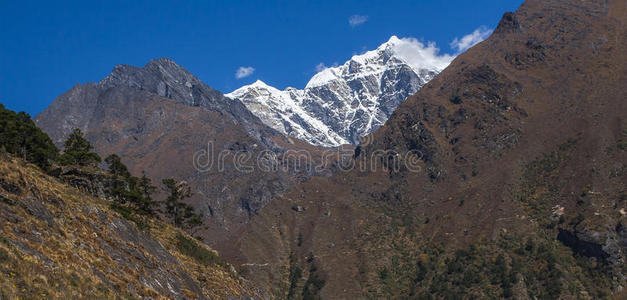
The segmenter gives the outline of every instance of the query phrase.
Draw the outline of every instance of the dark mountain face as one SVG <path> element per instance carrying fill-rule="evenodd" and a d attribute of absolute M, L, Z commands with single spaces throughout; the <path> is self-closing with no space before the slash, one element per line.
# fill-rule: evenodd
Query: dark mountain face
<path fill-rule="evenodd" d="M 87 83 L 83 85 L 78 85 L 59 97 L 45 110 L 35 118 L 38 125 L 46 130 L 59 146 L 73 128 L 87 129 L 91 118 L 100 108 L 111 104 L 106 101 L 107 92 L 111 90 L 120 90 L 125 87 L 126 94 L 116 95 L 120 100 L 131 101 L 136 97 L 144 98 L 149 94 L 173 100 L 194 107 L 199 107 L 224 114 L 226 118 L 243 127 L 252 136 L 269 146 L 273 143 L 268 142 L 276 133 L 262 124 L 255 116 L 251 114 L 241 102 L 232 100 L 223 96 L 220 92 L 215 90 L 203 83 L 185 69 L 169 59 L 163 58 L 148 62 L 143 68 L 125 65 L 117 65 L 109 76 L 97 83 Z"/>
<path fill-rule="evenodd" d="M 162 58 L 151 61 L 142 68 L 124 65 L 116 66 L 110 75 L 99 82 L 100 86 L 107 88 L 124 86 L 145 91 L 192 106 L 199 106 L 209 110 L 224 113 L 235 119 L 237 123 L 245 128 L 250 135 L 263 142 L 275 133 L 261 124 L 253 114 L 240 102 L 227 98 L 220 92 L 213 89 L 202 82 L 184 68 L 167 58 Z"/>
<path fill-rule="evenodd" d="M 356 152 L 356 170 L 327 178 L 313 178 L 277 198 L 247 225 L 250 231 L 239 246 L 250 261 L 271 263 L 266 269 L 251 267 L 258 281 L 274 282 L 272 277 L 287 269 L 308 269 L 314 262 L 318 274 L 327 280 L 320 293 L 324 298 L 381 298 L 429 296 L 458 298 L 545 297 L 597 297 L 620 292 L 627 274 L 624 263 L 627 253 L 624 230 L 627 181 L 627 124 L 625 120 L 627 69 L 627 9 L 624 1 L 549 1 L 529 0 L 516 12 L 506 14 L 492 36 L 455 59 L 450 66 L 399 106 L 385 125 L 366 138 Z M 297 280 L 294 286 L 299 291 L 307 284 Z M 295 205 L 307 209 L 292 210 Z"/>
<path fill-rule="evenodd" d="M 166 57 L 148 62 L 143 68 L 138 68 L 133 66 L 121 65 L 116 66 L 109 76 L 100 81 L 99 85 L 106 88 L 125 86 L 150 92 L 166 98 L 174 99 L 190 106 L 202 106 L 206 108 L 219 109 L 225 110 L 225 102 L 221 93 L 209 87 L 200 81 L 185 69 Z"/>

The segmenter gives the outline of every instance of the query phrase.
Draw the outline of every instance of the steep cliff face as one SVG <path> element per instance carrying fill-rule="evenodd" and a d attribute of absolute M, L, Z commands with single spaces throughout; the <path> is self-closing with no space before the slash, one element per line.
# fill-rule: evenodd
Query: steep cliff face
<path fill-rule="evenodd" d="M 323 297 L 357 298 L 362 297 L 384 298 L 427 295 L 439 297 L 599 298 L 614 293 L 620 296 L 625 284 L 627 250 L 624 236 L 627 151 L 625 153 L 627 97 L 623 86 L 627 79 L 627 26 L 627 8 L 624 1 L 549 1 L 529 0 L 514 13 L 506 13 L 492 36 L 455 59 L 448 67 L 398 107 L 383 127 L 371 134 L 355 149 L 355 170 L 329 178 L 313 178 L 275 200 L 248 226 L 252 232 L 242 243 L 243 252 L 252 260 L 272 263 L 268 273 L 300 267 L 307 270 L 313 253 L 316 270 L 326 281 L 320 292 Z M 274 279 L 257 269 L 258 281 Z M 308 283 L 296 280 L 293 287 L 303 289 Z M 274 235 L 274 245 L 261 238 Z"/>
<path fill-rule="evenodd" d="M 42 173 L 37 167 L 4 157 L 0 157 L 0 179 L 2 183 L 0 190 L 0 275 L 0 297 L 5 298 L 141 298 L 250 299 L 258 296 L 248 283 L 239 277 L 215 252 L 179 230 L 161 221 L 152 219 L 145 229 L 138 229 L 135 224 L 109 209 L 109 201 L 91 196 Z"/>
<path fill-rule="evenodd" d="M 437 48 L 431 45 L 425 46 L 419 42 L 411 39 L 402 39 L 392 36 L 389 40 L 374 50 L 353 57 L 343 65 L 327 68 L 314 75 L 303 90 L 291 88 L 281 91 L 267 85 L 261 81 L 239 88 L 225 96 L 240 100 L 267 125 L 281 132 L 307 141 L 316 145 L 329 146 L 337 146 L 343 144 L 359 144 L 361 136 L 365 135 L 382 126 L 398 105 L 409 96 L 417 91 L 450 63 L 453 57 L 446 55 L 438 55 Z"/>

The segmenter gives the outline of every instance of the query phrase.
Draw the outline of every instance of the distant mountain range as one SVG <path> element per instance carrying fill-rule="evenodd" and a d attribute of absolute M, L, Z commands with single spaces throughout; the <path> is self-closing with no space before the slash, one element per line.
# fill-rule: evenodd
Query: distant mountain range
<path fill-rule="evenodd" d="M 276 195 L 287 189 L 296 182 L 315 174 L 327 174 L 331 170 L 265 173 L 257 172 L 242 174 L 235 169 L 219 172 L 198 172 L 192 162 L 195 152 L 206 150 L 209 142 L 217 154 L 221 151 L 243 151 L 255 157 L 260 153 L 271 152 L 278 156 L 291 149 L 307 150 L 311 153 L 325 151 L 324 147 L 332 147 L 344 144 L 357 144 L 360 137 L 381 126 L 399 104 L 430 80 L 450 62 L 450 56 L 440 56 L 440 60 L 415 60 L 424 51 L 435 51 L 414 40 L 393 37 L 375 50 L 353 57 L 343 65 L 322 70 L 311 79 L 304 90 L 289 89 L 280 91 L 259 81 L 225 95 L 202 82 L 183 67 L 168 58 L 155 59 L 140 67 L 125 65 L 115 66 L 109 75 L 98 82 L 77 85 L 54 100 L 50 106 L 34 118 L 36 124 L 46 132 L 59 147 L 74 128 L 80 128 L 102 156 L 117 152 L 134 173 L 146 172 L 156 178 L 174 177 L 188 181 L 195 190 L 194 201 L 207 216 L 211 216 L 220 226 L 234 222 L 246 222 L 248 215 L 261 209 Z"/>
<path fill-rule="evenodd" d="M 353 57 L 342 65 L 323 69 L 311 78 L 304 89 L 288 88 L 282 91 L 270 86 L 259 80 L 250 85 L 244 86 L 225 96 L 242 101 L 251 112 L 257 116 L 267 125 L 285 134 L 322 146 L 337 146 L 343 144 L 358 144 L 362 136 L 382 126 L 395 109 L 403 100 L 417 91 L 450 63 L 452 57 L 445 55 L 433 59 L 422 56 L 423 52 L 434 51 L 411 39 L 402 39 L 392 36 L 389 40 L 374 50 Z"/>

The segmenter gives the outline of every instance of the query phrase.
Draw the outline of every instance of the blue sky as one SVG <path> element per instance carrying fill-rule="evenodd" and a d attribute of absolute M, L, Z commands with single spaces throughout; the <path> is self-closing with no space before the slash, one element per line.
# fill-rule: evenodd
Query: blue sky
<path fill-rule="evenodd" d="M 76 84 L 101 80 L 118 64 L 142 66 L 152 58 L 169 57 L 185 67 L 209 85 L 225 93 L 259 79 L 278 88 L 289 86 L 303 88 L 320 63 L 330 65 L 348 60 L 352 55 L 373 49 L 393 35 L 416 38 L 424 42 L 434 41 L 443 53 L 455 54 L 458 50 L 450 45 L 455 37 L 459 39 L 480 27 L 494 28 L 505 11 L 514 11 L 523 0 L 374 1 L 234 1 L 14 1 L 0 0 L 0 102 L 14 110 L 23 110 L 34 115 L 41 111 L 58 96 Z"/>

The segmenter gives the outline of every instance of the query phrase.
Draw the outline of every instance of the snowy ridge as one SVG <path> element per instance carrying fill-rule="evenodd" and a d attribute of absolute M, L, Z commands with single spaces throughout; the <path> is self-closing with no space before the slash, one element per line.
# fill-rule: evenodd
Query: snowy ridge
<path fill-rule="evenodd" d="M 303 139 L 313 144 L 328 146 L 333 146 L 349 143 L 336 133 L 321 121 L 312 116 L 303 109 L 302 103 L 296 102 L 302 98 L 302 91 L 294 89 L 288 89 L 281 91 L 273 87 L 269 86 L 260 80 L 258 80 L 250 85 L 244 86 L 226 95 L 227 97 L 240 100 L 245 104 L 247 108 L 260 118 L 265 124 L 286 134 Z"/>
<path fill-rule="evenodd" d="M 439 72 L 445 68 L 451 62 L 453 57 L 448 55 L 437 56 L 438 49 L 432 43 L 426 47 L 421 43 L 414 39 L 400 39 L 393 35 L 387 42 L 381 45 L 375 50 L 368 51 L 363 54 L 354 56 L 342 66 L 327 68 L 313 76 L 306 86 L 306 89 L 323 85 L 331 81 L 349 77 L 353 79 L 370 75 L 379 74 L 386 70 L 390 66 L 381 62 L 386 59 L 382 55 L 393 57 L 400 61 L 394 63 L 401 63 L 411 67 L 415 74 L 425 70 L 435 70 Z M 355 62 L 364 67 L 356 71 L 350 68 L 350 62 Z"/>
<path fill-rule="evenodd" d="M 268 85 L 259 80 L 253 84 L 242 87 L 225 96 L 242 101 L 251 112 L 256 115 L 266 124 L 281 132 L 321 146 L 337 146 L 343 144 L 357 144 L 362 136 L 382 126 L 397 106 L 407 97 L 413 94 L 442 70 L 452 61 L 453 57 L 448 55 L 438 55 L 438 49 L 432 44 L 425 45 L 414 39 L 402 39 L 392 36 L 389 40 L 375 49 L 353 57 L 342 65 L 325 69 L 314 75 L 303 90 L 288 88 L 282 91 Z"/>

